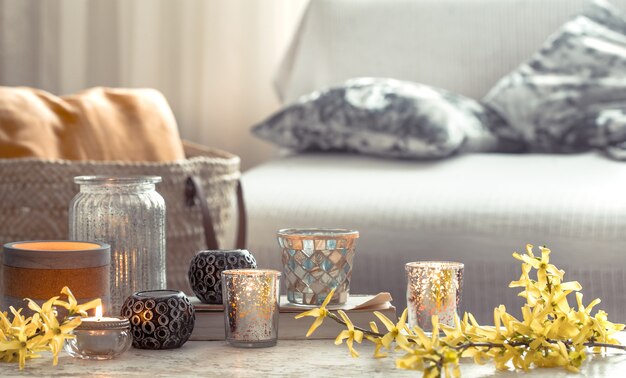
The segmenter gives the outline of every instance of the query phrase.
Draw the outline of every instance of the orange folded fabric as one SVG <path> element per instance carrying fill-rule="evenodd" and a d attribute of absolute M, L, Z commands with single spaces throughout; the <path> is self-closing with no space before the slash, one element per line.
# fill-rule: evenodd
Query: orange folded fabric
<path fill-rule="evenodd" d="M 35 157 L 45 159 L 92 160 L 107 161 L 148 161 L 159 162 L 180 160 L 185 158 L 175 118 L 164 96 L 154 89 L 117 89 L 97 87 L 71 95 L 59 97 L 42 90 L 24 87 L 0 87 L 0 158 Z"/>

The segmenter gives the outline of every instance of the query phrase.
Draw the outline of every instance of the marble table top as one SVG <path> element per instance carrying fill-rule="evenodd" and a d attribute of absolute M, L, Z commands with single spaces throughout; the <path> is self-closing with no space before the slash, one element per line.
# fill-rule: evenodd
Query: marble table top
<path fill-rule="evenodd" d="M 53 368 L 51 354 L 44 354 L 42 358 L 28 361 L 25 369 L 19 372 L 17 364 L 0 363 L 0 377 L 128 377 L 217 376 L 232 377 L 303 376 L 328 377 L 332 376 L 353 377 L 382 377 L 393 376 L 420 377 L 422 373 L 395 369 L 394 358 L 374 359 L 372 343 L 364 342 L 356 348 L 361 354 L 361 358 L 351 358 L 345 345 L 335 346 L 332 340 L 321 340 L 291 341 L 281 340 L 276 347 L 257 349 L 243 349 L 231 347 L 224 342 L 214 341 L 189 341 L 181 349 L 156 351 L 142 350 L 132 348 L 117 359 L 106 361 L 92 361 L 75 359 L 62 352 L 58 366 Z M 493 364 L 476 365 L 469 361 L 462 364 L 462 377 L 469 377 L 622 377 L 626 376 L 626 352 L 613 352 L 609 355 L 592 357 L 582 366 L 580 375 L 568 373 L 562 368 L 536 369 L 527 374 L 520 371 L 496 371 Z"/>

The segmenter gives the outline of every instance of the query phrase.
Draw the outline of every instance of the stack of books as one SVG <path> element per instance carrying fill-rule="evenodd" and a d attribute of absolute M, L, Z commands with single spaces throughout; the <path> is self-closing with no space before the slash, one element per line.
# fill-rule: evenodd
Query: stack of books
<path fill-rule="evenodd" d="M 383 314 L 394 322 L 397 322 L 396 308 L 391 304 L 392 298 L 389 293 L 384 292 L 376 295 L 350 295 L 346 304 L 338 306 L 327 306 L 334 314 L 338 310 L 343 310 L 356 326 L 370 329 L 369 323 L 374 320 L 377 324 L 380 332 L 386 332 L 385 328 L 372 312 L 377 311 Z M 225 330 L 224 309 L 222 305 L 215 305 L 203 304 L 196 297 L 189 298 L 194 306 L 196 316 L 195 325 L 190 340 L 225 340 Z M 306 334 L 314 318 L 310 317 L 295 319 L 295 315 L 316 307 L 295 305 L 288 302 L 286 297 L 282 295 L 280 308 L 278 334 L 279 339 L 286 340 L 293 340 L 306 339 Z M 334 339 L 345 327 L 330 319 L 325 319 L 323 324 L 307 339 Z"/>

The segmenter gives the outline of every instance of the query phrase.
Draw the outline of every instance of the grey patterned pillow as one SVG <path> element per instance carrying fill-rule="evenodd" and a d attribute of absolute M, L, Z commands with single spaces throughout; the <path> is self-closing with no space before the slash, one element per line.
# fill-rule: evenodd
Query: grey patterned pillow
<path fill-rule="evenodd" d="M 596 114 L 591 116 L 590 124 L 594 125 L 597 132 L 591 142 L 595 146 L 605 147 L 606 154 L 616 160 L 626 160 L 626 107 L 621 108 L 605 109 Z"/>
<path fill-rule="evenodd" d="M 252 129 L 254 134 L 278 145 L 300 151 L 320 150 L 325 151 L 348 151 L 380 156 L 406 158 L 442 158 L 459 152 L 493 150 L 498 143 L 486 127 L 488 123 L 501 121 L 499 117 L 474 100 L 439 89 L 415 83 L 390 79 L 358 78 L 347 81 L 342 85 L 306 95 Z"/>
<path fill-rule="evenodd" d="M 591 3 L 583 13 L 564 24 L 533 57 L 497 83 L 484 99 L 484 103 L 503 117 L 507 122 L 492 129 L 499 137 L 521 141 L 529 151 L 552 152 L 577 152 L 597 148 L 606 148 L 626 140 L 623 135 L 611 131 L 600 122 L 598 116 L 603 110 L 623 106 L 626 102 L 626 22 L 618 10 L 605 1 L 596 1 Z"/>

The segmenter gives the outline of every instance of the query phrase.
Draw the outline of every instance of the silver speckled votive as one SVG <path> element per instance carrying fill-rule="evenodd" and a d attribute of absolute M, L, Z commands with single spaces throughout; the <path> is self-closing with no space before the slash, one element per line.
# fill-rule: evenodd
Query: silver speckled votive
<path fill-rule="evenodd" d="M 431 319 L 433 315 L 438 315 L 439 323 L 454 326 L 454 315 L 457 314 L 461 299 L 464 264 L 456 262 L 423 261 L 425 262 L 408 262 L 405 267 L 407 274 L 407 290 L 408 324 L 412 327 L 416 325 L 427 331 L 433 330 Z"/>
<path fill-rule="evenodd" d="M 226 339 L 230 345 L 238 347 L 268 347 L 276 345 L 278 335 L 280 272 L 273 270 L 238 269 L 234 270 L 227 270 L 222 272 L 222 291 L 224 307 L 226 335 Z"/>

